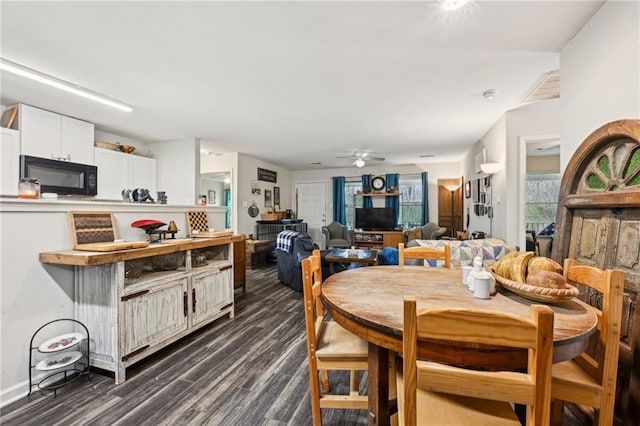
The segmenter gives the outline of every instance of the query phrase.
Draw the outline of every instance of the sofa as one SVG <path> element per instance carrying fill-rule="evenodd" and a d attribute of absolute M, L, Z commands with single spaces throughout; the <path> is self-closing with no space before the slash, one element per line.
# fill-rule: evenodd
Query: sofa
<path fill-rule="evenodd" d="M 287 285 L 297 292 L 302 292 L 302 276 L 301 261 L 312 254 L 313 250 L 320 248 L 312 240 L 309 234 L 303 232 L 287 231 L 283 231 L 278 234 L 276 242 L 276 254 L 278 269 L 278 279 L 283 283 Z M 331 272 L 327 262 L 323 259 L 329 251 L 325 250 L 321 251 L 322 261 L 322 269 L 323 279 L 329 276 Z"/>
<path fill-rule="evenodd" d="M 417 227 L 407 230 L 403 230 L 403 238 L 405 246 L 407 246 L 408 242 L 414 240 L 438 240 L 445 234 L 447 229 L 436 224 L 431 222 L 429 222 L 421 227 Z"/>
<path fill-rule="evenodd" d="M 474 257 L 481 256 L 483 260 L 483 266 L 487 267 L 511 251 L 517 251 L 517 247 L 506 243 L 505 241 L 495 238 L 484 239 L 466 240 L 461 241 L 455 240 L 412 240 L 408 242 L 407 247 L 423 246 L 428 247 L 436 247 L 441 248 L 446 244 L 450 244 L 451 258 L 451 268 L 462 268 L 462 266 L 472 266 Z M 424 266 L 437 266 L 435 261 L 427 261 Z M 417 264 L 423 261 L 418 260 Z M 438 260 L 438 264 L 443 262 Z M 404 263 L 409 264 L 408 260 Z"/>

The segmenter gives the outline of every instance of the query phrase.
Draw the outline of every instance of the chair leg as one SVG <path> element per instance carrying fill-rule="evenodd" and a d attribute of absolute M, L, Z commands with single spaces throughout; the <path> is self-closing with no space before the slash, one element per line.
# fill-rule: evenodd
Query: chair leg
<path fill-rule="evenodd" d="M 315 367 L 315 364 L 309 363 L 310 391 L 311 407 L 313 426 L 322 426 L 322 417 L 320 405 L 320 382 L 318 376 L 318 372 Z"/>
<path fill-rule="evenodd" d="M 351 370 L 350 373 L 350 395 L 353 396 L 358 396 L 359 394 L 359 382 L 360 384 L 359 375 L 359 371 L 357 370 Z"/>
<path fill-rule="evenodd" d="M 396 358 L 397 354 L 390 351 L 389 354 L 389 394 L 390 406 L 393 399 L 394 401 L 395 410 L 391 415 L 391 426 L 398 426 L 398 422 L 397 401 L 397 393 L 396 370 L 397 366 L 396 362 Z"/>
<path fill-rule="evenodd" d="M 550 424 L 553 426 L 562 426 L 564 413 L 564 401 L 555 399 L 551 400 Z"/>
<path fill-rule="evenodd" d="M 329 392 L 330 390 L 329 379 L 327 370 L 320 370 L 321 380 L 321 388 L 323 392 Z"/>

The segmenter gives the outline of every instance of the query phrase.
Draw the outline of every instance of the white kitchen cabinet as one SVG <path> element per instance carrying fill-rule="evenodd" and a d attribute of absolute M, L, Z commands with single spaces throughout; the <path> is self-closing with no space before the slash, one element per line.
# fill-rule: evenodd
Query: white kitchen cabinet
<path fill-rule="evenodd" d="M 157 187 L 157 160 L 150 158 L 109 150 L 99 148 L 95 148 L 95 163 L 98 169 L 98 194 L 95 198 L 109 200 L 122 200 L 122 191 L 126 189 L 144 188 L 149 190 L 152 197 L 155 199 Z"/>
<path fill-rule="evenodd" d="M 94 164 L 94 135 L 95 125 L 91 123 L 37 108 L 27 105 L 19 104 L 19 128 L 21 136 L 21 154 L 45 158 L 61 160 L 84 164 Z"/>
<path fill-rule="evenodd" d="M 0 194 L 14 196 L 18 195 L 19 169 L 20 141 L 20 135 L 18 131 L 5 128 L 0 128 L 1 135 L 0 144 Z"/>

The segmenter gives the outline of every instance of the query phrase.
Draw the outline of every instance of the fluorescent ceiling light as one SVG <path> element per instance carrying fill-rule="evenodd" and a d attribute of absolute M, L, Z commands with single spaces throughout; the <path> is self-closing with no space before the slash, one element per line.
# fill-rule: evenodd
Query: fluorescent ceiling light
<path fill-rule="evenodd" d="M 41 83 L 94 101 L 127 112 L 131 112 L 133 108 L 128 105 L 100 94 L 76 85 L 29 68 L 0 57 L 0 69 Z"/>

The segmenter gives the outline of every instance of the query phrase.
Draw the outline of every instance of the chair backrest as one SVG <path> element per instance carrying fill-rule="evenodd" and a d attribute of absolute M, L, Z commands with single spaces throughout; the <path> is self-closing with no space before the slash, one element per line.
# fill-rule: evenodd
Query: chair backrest
<path fill-rule="evenodd" d="M 404 403 L 404 414 L 405 425 L 416 425 L 416 388 L 437 392 L 523 404 L 527 405 L 527 425 L 548 425 L 550 418 L 551 369 L 553 345 L 553 311 L 547 306 L 531 305 L 531 319 L 502 312 L 453 308 L 434 308 L 417 311 L 415 297 L 404 297 L 403 357 Z M 469 342 L 525 349 L 529 351 L 527 372 L 481 371 L 452 366 L 416 359 L 418 345 L 430 345 L 425 339 L 430 339 Z"/>
<path fill-rule="evenodd" d="M 563 272 L 565 279 L 568 283 L 575 283 L 584 285 L 596 290 L 602 295 L 602 309 L 594 308 L 598 316 L 598 326 L 597 340 L 594 357 L 585 351 L 574 361 L 604 387 L 602 394 L 615 395 L 619 349 L 620 329 L 623 304 L 624 280 L 624 272 L 616 270 L 607 270 L 585 265 L 579 265 L 575 259 L 565 259 Z"/>
<path fill-rule="evenodd" d="M 403 268 L 405 259 L 420 259 L 429 260 L 427 259 L 443 260 L 446 268 L 451 268 L 451 261 L 450 246 L 445 243 L 443 249 L 432 247 L 424 247 L 420 246 L 405 248 L 404 243 L 398 243 L 398 256 L 399 266 Z"/>
<path fill-rule="evenodd" d="M 324 312 L 324 308 L 322 296 L 322 274 L 320 250 L 314 249 L 311 255 L 301 261 L 305 318 L 309 363 L 313 365 L 315 370 L 317 344 L 322 332 L 324 323 L 323 318 Z"/>
<path fill-rule="evenodd" d="M 330 238 L 333 239 L 337 238 L 342 239 L 346 239 L 346 227 L 338 222 L 335 222 L 335 221 L 326 226 L 326 227 L 329 232 Z"/>

